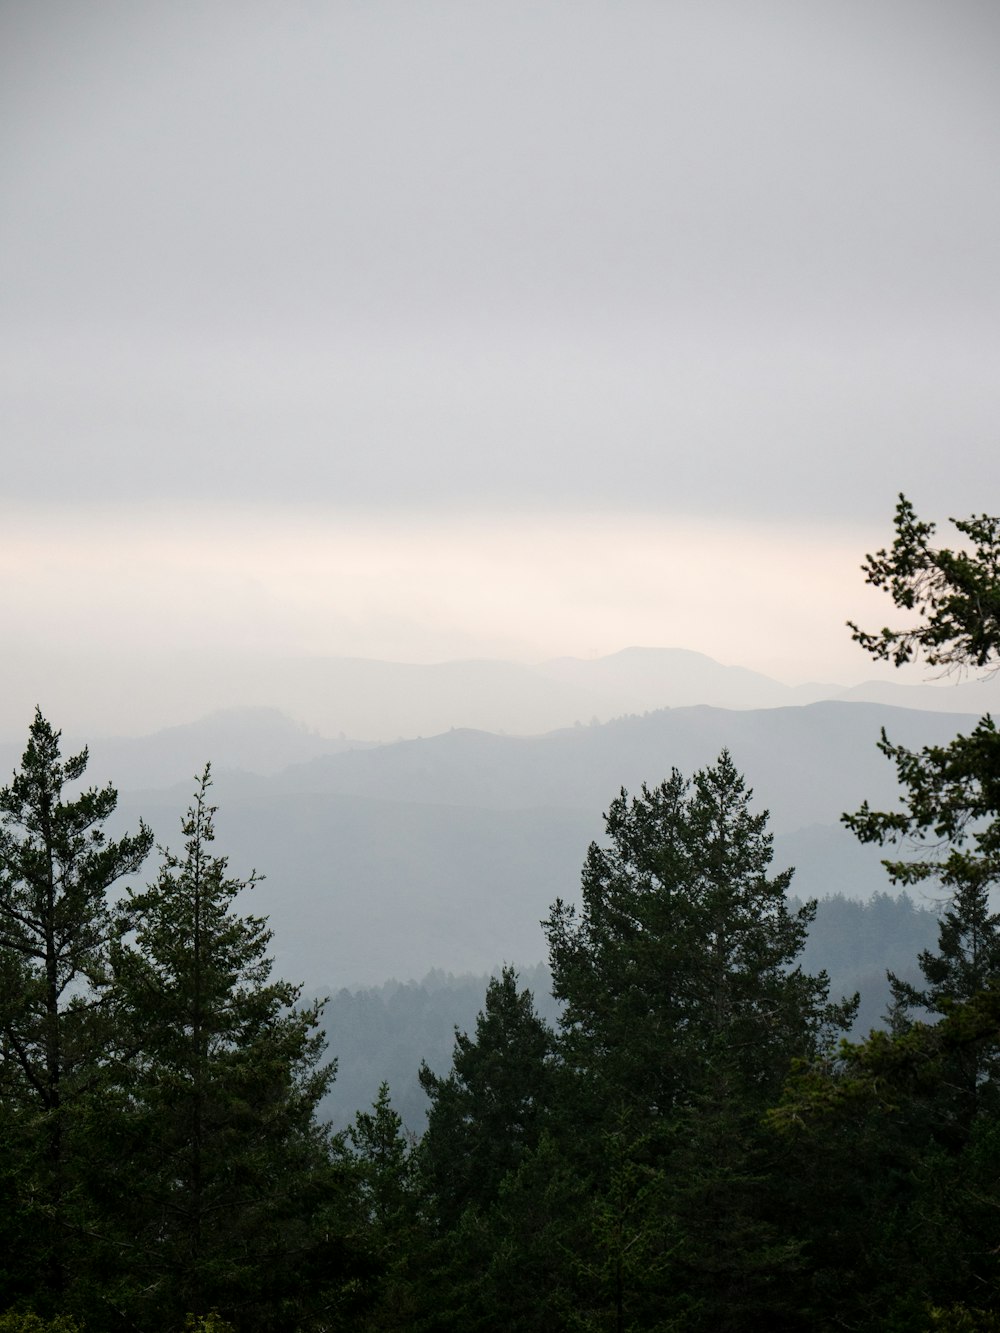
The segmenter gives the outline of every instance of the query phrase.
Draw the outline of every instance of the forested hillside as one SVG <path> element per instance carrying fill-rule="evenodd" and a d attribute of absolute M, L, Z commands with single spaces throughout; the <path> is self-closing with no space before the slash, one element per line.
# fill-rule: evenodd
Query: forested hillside
<path fill-rule="evenodd" d="M 858 802 L 844 816 L 851 834 L 882 853 L 896 885 L 941 896 L 935 929 L 908 897 L 818 903 L 795 896 L 794 869 L 776 860 L 771 822 L 725 744 L 709 762 L 609 792 L 602 835 L 581 848 L 579 894 L 553 894 L 541 924 L 549 962 L 527 977 L 504 965 L 444 1053 L 430 1041 L 453 997 L 468 1008 L 475 985 L 438 978 L 313 1003 L 274 971 L 268 921 L 251 912 L 257 877 L 219 854 L 210 770 L 197 781 L 177 838 L 158 847 L 142 819 L 121 830 L 114 786 L 88 786 L 88 752 L 64 753 L 60 734 L 38 710 L 17 771 L 0 793 L 0 1142 L 0 1327 L 15 1333 L 277 1333 L 281 1330 L 525 1330 L 704 1333 L 989 1330 L 1000 1324 L 1000 919 L 990 898 L 1000 874 L 1000 740 L 989 715 L 947 740 L 911 747 L 897 735 L 872 736 L 898 785 L 890 803 Z M 901 499 L 893 549 L 868 558 L 867 575 L 917 622 L 855 637 L 874 656 L 991 668 L 1000 662 L 1000 519 L 959 522 L 966 550 L 933 547 L 933 530 Z M 422 1134 L 409 1133 L 387 1075 L 360 1060 L 382 1041 L 393 1071 L 411 1061 L 429 1109 Z M 325 1121 L 342 1028 L 348 1090 L 380 1077 L 371 1102 L 339 1130 Z M 890 949 L 885 1028 L 866 1033 L 859 1001 Z"/>
<path fill-rule="evenodd" d="M 866 798 L 884 805 L 894 800 L 894 774 L 872 743 L 882 726 L 910 747 L 942 743 L 975 717 L 866 704 L 828 703 L 737 712 L 705 707 L 672 708 L 536 737 L 506 737 L 462 731 L 324 757 L 267 774 L 215 769 L 215 792 L 222 811 L 218 832 L 220 847 L 267 875 L 254 894 L 254 906 L 272 922 L 277 967 L 319 993 L 419 978 L 436 968 L 482 976 L 506 959 L 532 964 L 546 955 L 540 924 L 553 897 L 576 894 L 583 851 L 602 830 L 602 812 L 622 785 L 632 791 L 675 766 L 688 773 L 713 762 L 725 746 L 753 786 L 755 808 L 770 810 L 777 865 L 795 867 L 794 892 L 804 898 L 844 895 L 864 899 L 889 887 L 878 849 L 863 845 L 839 824 L 840 814 Z M 94 754 L 97 775 L 122 791 L 115 826 L 125 830 L 142 817 L 165 840 L 189 794 L 190 780 L 162 789 L 120 788 L 103 750 Z M 214 731 L 189 733 L 178 756 L 193 774 L 203 765 Z M 926 905 L 922 890 L 913 891 L 916 903 Z"/>
<path fill-rule="evenodd" d="M 424 1132 L 428 1103 L 418 1079 L 418 1062 L 424 1061 L 439 1074 L 447 1073 L 452 1056 L 454 1030 L 472 1030 L 490 984 L 490 975 L 455 975 L 438 970 L 417 981 L 389 981 L 380 986 L 351 990 L 343 988 L 328 997 L 322 1020 L 329 1048 L 338 1058 L 337 1077 L 319 1107 L 336 1128 L 345 1128 L 357 1113 L 376 1098 L 380 1083 L 387 1081 L 392 1089 L 394 1106 L 408 1131 Z M 799 959 L 806 972 L 828 971 L 832 994 L 861 996 L 851 1034 L 863 1038 L 871 1028 L 884 1026 L 892 998 L 886 970 L 911 980 L 919 980 L 918 955 L 936 941 L 939 917 L 934 907 L 917 905 L 908 894 L 877 893 L 868 902 L 842 896 L 820 899 Z M 562 1008 L 551 994 L 552 977 L 546 964 L 518 967 L 519 984 L 531 991 L 538 1014 L 555 1028 Z M 792 894 L 788 904 L 795 910 L 804 904 Z"/>

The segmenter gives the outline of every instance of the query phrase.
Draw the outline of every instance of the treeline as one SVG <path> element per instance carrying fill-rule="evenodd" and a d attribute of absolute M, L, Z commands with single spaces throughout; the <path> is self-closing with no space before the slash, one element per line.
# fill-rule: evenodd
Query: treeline
<path fill-rule="evenodd" d="M 319 1009 L 270 974 L 267 924 L 235 910 L 243 882 L 215 855 L 207 771 L 183 825 L 183 850 L 162 852 L 159 874 L 145 889 L 128 888 L 153 847 L 148 828 L 114 841 L 104 833 L 115 791 L 79 789 L 87 754 L 63 759 L 57 731 L 38 713 L 20 769 L 0 795 L 0 1305 L 0 1329 L 21 1333 L 328 1330 L 694 1333 L 1000 1329 L 1000 922 L 988 899 L 1000 873 L 1000 740 L 989 717 L 950 744 L 912 752 L 881 739 L 900 779 L 900 807 L 886 813 L 863 807 L 846 821 L 862 840 L 910 849 L 887 864 L 897 884 L 936 884 L 948 898 L 934 947 L 922 950 L 910 975 L 889 975 L 889 1029 L 848 1043 L 858 998 L 831 995 L 828 975 L 802 965 L 814 904 L 791 900 L 792 871 L 774 874 L 768 825 L 727 751 L 711 767 L 612 800 L 604 840 L 586 853 L 579 906 L 556 900 L 544 924 L 558 1021 L 547 1022 L 510 968 L 491 981 L 473 1030 L 456 1034 L 449 1069 L 419 1073 L 431 1110 L 419 1142 L 406 1132 L 386 1086 L 342 1135 L 324 1128 L 318 1110 L 334 1072 L 324 1061 Z M 1000 661 L 1000 520 L 959 523 L 972 553 L 932 548 L 932 530 L 901 500 L 893 549 L 868 558 L 867 577 L 920 617 L 915 629 L 855 635 L 875 656 L 990 665 Z"/>
<path fill-rule="evenodd" d="M 337 1076 L 320 1104 L 320 1114 L 337 1128 L 346 1128 L 358 1109 L 372 1102 L 382 1081 L 391 1085 L 393 1104 L 408 1130 L 423 1134 L 429 1102 L 419 1083 L 417 1057 L 438 1073 L 447 1073 L 452 1059 L 454 1029 L 472 1030 L 491 978 L 490 974 L 453 974 L 436 969 L 418 981 L 388 981 L 378 986 L 331 991 L 320 1015 L 328 1045 L 337 1055 Z M 919 905 L 906 891 L 877 893 L 868 901 L 840 895 L 819 899 L 799 961 L 807 972 L 828 971 L 832 994 L 861 995 L 851 1035 L 862 1037 L 873 1028 L 883 1026 L 892 1000 L 886 969 L 911 981 L 920 981 L 918 954 L 935 946 L 939 917 L 935 907 Z M 537 1010 L 551 1027 L 557 1028 L 561 1007 L 551 994 L 552 977 L 546 964 L 518 967 L 520 986 L 531 990 Z M 792 895 L 788 905 L 795 910 L 804 903 Z"/>
<path fill-rule="evenodd" d="M 207 769 L 182 826 L 183 852 L 163 851 L 160 872 L 148 887 L 111 896 L 113 885 L 137 874 L 154 844 L 149 828 L 113 841 L 104 829 L 117 804 L 113 788 L 72 791 L 84 774 L 88 754 L 62 758 L 59 733 L 37 712 L 20 770 L 0 793 L 0 1267 L 0 1307 L 77 1318 L 93 1330 L 182 1328 L 186 1316 L 224 1307 L 249 1328 L 293 1327 L 303 1281 L 323 1303 L 352 1266 L 342 1155 L 314 1112 L 330 1081 L 316 1007 L 297 1008 L 298 988 L 271 978 L 266 922 L 234 911 L 234 900 L 249 883 L 229 876 L 225 860 L 212 856 L 213 820 Z"/>
<path fill-rule="evenodd" d="M 320 1104 L 320 1114 L 336 1128 L 346 1128 L 354 1119 L 357 1110 L 374 1102 L 382 1082 L 392 1087 L 392 1103 L 407 1130 L 421 1135 L 426 1126 L 428 1100 L 418 1080 L 421 1061 L 437 1073 L 446 1073 L 451 1064 L 455 1031 L 473 1029 L 491 978 L 490 974 L 452 974 L 436 969 L 419 981 L 389 981 L 379 986 L 333 992 L 322 1007 L 321 1022 L 329 1048 L 337 1054 L 337 1076 Z M 551 994 L 551 978 L 545 964 L 518 968 L 520 986 L 531 991 L 540 1015 L 553 1027 L 557 1023 L 559 1006 Z"/>

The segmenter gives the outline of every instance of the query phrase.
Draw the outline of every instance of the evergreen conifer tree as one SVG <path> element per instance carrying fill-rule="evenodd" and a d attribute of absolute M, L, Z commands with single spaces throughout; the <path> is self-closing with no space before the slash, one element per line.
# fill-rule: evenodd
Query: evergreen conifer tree
<path fill-rule="evenodd" d="M 374 1276 L 375 1299 L 367 1320 L 360 1327 L 386 1333 L 390 1330 L 409 1330 L 413 1325 L 413 1275 L 420 1265 L 423 1235 L 418 1217 L 417 1161 L 412 1140 L 392 1104 L 387 1083 L 382 1083 L 371 1109 L 357 1112 L 353 1124 L 348 1128 L 347 1137 L 359 1178 L 365 1238 L 364 1250 Z"/>
<path fill-rule="evenodd" d="M 429 1330 L 480 1333 L 496 1327 L 500 1307 L 511 1330 L 538 1326 L 524 1323 L 510 1309 L 514 1296 L 503 1260 L 521 1263 L 526 1235 L 522 1232 L 510 1240 L 497 1204 L 541 1142 L 553 1102 L 553 1033 L 538 1015 L 529 989 L 519 989 L 515 969 L 507 967 L 489 983 L 473 1036 L 456 1030 L 452 1070 L 443 1078 L 422 1065 L 419 1079 L 431 1102 L 427 1129 L 417 1154 L 430 1230 L 417 1294 L 420 1313 L 414 1327 Z M 532 1287 L 527 1304 L 539 1310 L 538 1294 Z M 498 1281 L 497 1266 L 504 1270 Z"/>
<path fill-rule="evenodd" d="M 94 1223 L 79 1183 L 84 1163 L 101 1156 L 100 1136 L 93 1134 L 92 1106 L 107 1082 L 119 1036 L 110 1016 L 110 957 L 131 919 L 108 900 L 112 885 L 139 870 L 152 845 L 152 834 L 142 823 L 137 834 L 109 840 L 104 826 L 117 807 L 117 794 L 111 786 L 68 792 L 83 778 L 88 762 L 88 750 L 63 760 L 59 734 L 37 709 L 20 769 L 0 792 L 0 1114 L 7 1153 L 4 1187 L 7 1197 L 7 1283 L 11 1294 L 28 1281 L 57 1303 L 78 1275 L 73 1256 L 90 1249 Z"/>
<path fill-rule="evenodd" d="M 665 1115 L 706 1092 L 731 1090 L 765 1099 L 779 1088 L 791 1057 L 810 1053 L 830 1029 L 844 1026 L 850 1007 L 829 1005 L 827 975 L 807 976 L 795 963 L 815 911 L 814 902 L 790 911 L 786 901 L 792 870 L 768 877 L 773 850 L 765 812 L 751 810 L 751 793 L 725 750 L 716 764 L 687 781 L 675 769 L 669 780 L 631 800 L 623 789 L 605 816 L 610 846 L 591 845 L 583 871 L 581 909 L 557 900 L 546 923 L 555 996 L 565 1002 L 561 1045 L 568 1061 L 593 1081 L 605 1103 L 635 1106 L 642 1114 Z"/>
<path fill-rule="evenodd" d="M 584 868 L 580 909 L 557 900 L 547 921 L 554 994 L 564 1001 L 560 1048 L 566 1062 L 571 1095 L 562 1119 L 562 1151 L 588 1186 L 567 1251 L 575 1256 L 563 1279 L 576 1284 L 581 1328 L 623 1330 L 660 1326 L 717 1332 L 779 1325 L 786 1274 L 799 1262 L 800 1244 L 786 1232 L 776 1192 L 774 1143 L 761 1128 L 761 1114 L 778 1094 L 793 1062 L 824 1049 L 834 1031 L 849 1026 L 856 1002 L 830 1004 L 826 974 L 810 976 L 796 965 L 816 904 L 790 910 L 786 898 L 792 871 L 771 875 L 772 841 L 765 813 L 751 809 L 752 794 L 725 750 L 715 764 L 686 781 L 675 769 L 669 780 L 631 800 L 624 789 L 606 814 L 609 846 L 591 845 Z"/>
<path fill-rule="evenodd" d="M 135 1057 L 121 1090 L 119 1208 L 124 1227 L 121 1304 L 151 1329 L 172 1329 L 186 1313 L 217 1310 L 245 1331 L 294 1327 L 309 1301 L 326 1301 L 338 1283 L 347 1169 L 333 1166 L 328 1133 L 314 1119 L 317 1105 L 333 1076 L 333 1066 L 321 1064 L 323 1039 L 318 1029 L 319 1005 L 296 1009 L 300 988 L 271 978 L 266 921 L 234 911 L 237 897 L 256 881 L 231 878 L 226 859 L 212 855 L 215 809 L 206 800 L 211 778 L 207 767 L 183 824 L 185 851 L 181 857 L 168 852 L 156 883 L 130 897 L 127 910 L 135 925 L 135 940 L 114 951 L 115 985 L 120 1022 L 133 1033 Z"/>
<path fill-rule="evenodd" d="M 483 1011 L 477 1017 L 475 1037 L 456 1031 L 452 1070 L 444 1079 L 423 1064 L 419 1081 L 432 1102 L 421 1148 L 422 1169 L 443 1226 L 454 1225 L 466 1207 L 487 1207 L 496 1197 L 502 1179 L 518 1167 L 525 1154 L 536 1146 L 551 1102 L 553 1033 L 536 1012 L 530 990 L 518 990 L 517 972 L 508 966 L 488 984 Z"/>
<path fill-rule="evenodd" d="M 900 808 L 875 812 L 867 804 L 842 819 L 862 842 L 898 847 L 898 854 L 884 862 L 893 882 L 905 885 L 938 885 L 947 895 L 936 952 L 922 951 L 919 961 L 926 985 L 916 986 L 890 974 L 893 1001 L 890 1016 L 894 1029 L 904 1031 L 918 1009 L 939 1015 L 970 1000 L 1000 976 L 1000 915 L 990 910 L 990 893 L 1000 881 L 1000 735 L 992 718 L 986 714 L 969 734 L 960 734 L 948 743 L 914 751 L 891 742 L 883 728 L 879 748 L 895 765 L 901 790 Z M 911 628 L 868 633 L 851 624 L 854 639 L 877 660 L 891 660 L 898 666 L 918 659 L 953 672 L 1000 666 L 1000 518 L 983 515 L 952 522 L 968 545 L 958 550 L 931 545 L 936 526 L 918 519 L 911 504 L 901 495 L 896 509 L 893 547 L 865 557 L 866 581 L 889 593 L 896 607 L 918 616 Z M 980 1109 L 994 1109 L 1000 1096 L 1000 1043 L 980 1042 L 951 1059 L 952 1112 L 965 1127 Z"/>
<path fill-rule="evenodd" d="M 789 1213 L 798 1212 L 811 1243 L 813 1323 L 868 1330 L 993 1326 L 1000 1245 L 996 1182 L 1000 1157 L 997 1019 L 1000 996 L 1000 918 L 991 911 L 990 894 L 1000 880 L 1000 735 L 989 715 L 947 744 L 914 750 L 892 743 L 883 729 L 879 748 L 895 765 L 901 793 L 897 808 L 878 812 L 866 804 L 843 820 L 862 841 L 894 849 L 884 863 L 895 883 L 943 890 L 948 897 L 940 921 L 937 950 L 924 949 L 918 956 L 924 984 L 911 984 L 891 974 L 890 1032 L 874 1030 L 864 1043 L 842 1045 L 838 1060 L 799 1068 L 771 1117 L 791 1143 L 790 1167 L 800 1189 L 788 1191 Z M 983 515 L 953 522 L 963 544 L 954 549 L 934 545 L 934 525 L 920 520 L 903 495 L 897 504 L 893 546 L 866 557 L 864 572 L 908 616 L 907 628 L 866 632 L 851 624 L 854 637 L 875 659 L 900 665 L 921 660 L 947 674 L 1000 667 L 1000 518 Z M 982 1308 L 965 1309 L 970 1292 L 982 1294 Z"/>

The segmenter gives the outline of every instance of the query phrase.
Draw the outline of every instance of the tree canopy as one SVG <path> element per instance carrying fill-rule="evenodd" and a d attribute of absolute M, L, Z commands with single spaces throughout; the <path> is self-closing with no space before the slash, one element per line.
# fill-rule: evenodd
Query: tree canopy
<path fill-rule="evenodd" d="M 877 660 L 892 660 L 897 667 L 921 657 L 930 665 L 959 671 L 1000 665 L 1000 517 L 983 514 L 950 520 L 958 533 L 968 541 L 965 547 L 953 548 L 932 546 L 936 524 L 918 519 L 912 504 L 901 494 L 894 514 L 895 537 L 891 548 L 867 555 L 862 568 L 868 583 L 888 593 L 897 608 L 915 614 L 917 623 L 902 629 L 883 628 L 876 632 L 865 631 L 849 621 L 854 639 Z"/>
<path fill-rule="evenodd" d="M 167 1329 L 188 1310 L 220 1309 L 243 1327 L 278 1326 L 298 1309 L 293 1299 L 303 1268 L 336 1255 L 324 1237 L 330 1229 L 328 1206 L 334 1175 L 325 1134 L 313 1115 L 335 1069 L 323 1063 L 317 1006 L 296 1009 L 300 987 L 271 979 L 270 931 L 263 919 L 236 911 L 237 901 L 256 881 L 231 877 L 226 858 L 212 855 L 216 808 L 209 804 L 210 772 L 206 767 L 182 824 L 184 854 L 165 852 L 158 877 L 146 890 L 130 893 L 126 910 L 135 927 L 134 941 L 120 943 L 113 958 L 118 1020 L 134 1037 L 135 1058 L 125 1073 L 126 1106 L 121 1138 L 128 1154 L 118 1214 L 140 1246 L 134 1302 Z"/>
<path fill-rule="evenodd" d="M 46 1274 L 47 1287 L 56 1301 L 93 1257 L 91 1202 L 73 1189 L 80 1165 L 94 1153 L 93 1114 L 110 1079 L 118 1036 L 112 1021 L 112 952 L 132 922 L 108 897 L 113 885 L 138 871 L 150 850 L 154 835 L 142 824 L 136 834 L 110 840 L 104 827 L 118 805 L 114 787 L 73 789 L 83 778 L 88 762 L 87 750 L 63 760 L 61 736 L 36 708 L 20 769 L 0 792 L 0 1113 L 11 1165 L 8 1181 L 15 1203 L 6 1220 L 21 1222 L 6 1238 L 10 1248 Z"/>
<path fill-rule="evenodd" d="M 544 924 L 549 942 L 554 994 L 565 1003 L 562 1025 L 567 1059 L 588 1069 L 617 1096 L 624 1093 L 661 1112 L 687 1102 L 712 1079 L 736 1076 L 744 1088 L 775 1086 L 791 1056 L 809 1053 L 829 1027 L 845 1023 L 848 1011 L 829 1005 L 827 976 L 808 977 L 795 963 L 816 908 L 812 902 L 791 910 L 786 900 L 793 870 L 769 874 L 773 851 L 767 811 L 753 809 L 752 793 L 725 750 L 715 764 L 686 779 L 675 769 L 668 780 L 631 798 L 623 789 L 605 816 L 610 845 L 591 844 L 583 872 L 580 909 L 558 899 Z"/>
<path fill-rule="evenodd" d="M 889 811 L 873 811 L 867 804 L 842 819 L 862 842 L 896 846 L 900 852 L 884 862 L 895 883 L 935 886 L 947 895 L 940 926 L 938 950 L 920 953 L 923 987 L 892 978 L 896 1020 L 905 1022 L 914 1009 L 944 1014 L 950 1004 L 970 1000 L 1000 974 L 1000 916 L 990 910 L 990 892 L 1000 881 L 1000 735 L 992 718 L 986 714 L 969 734 L 959 734 L 950 742 L 913 751 L 891 742 L 883 728 L 878 747 L 895 765 L 901 792 L 901 806 Z M 1000 665 L 1000 519 L 982 515 L 951 522 L 968 541 L 969 550 L 932 547 L 933 524 L 919 520 L 909 502 L 901 495 L 895 514 L 896 538 L 891 549 L 866 558 L 868 580 L 889 593 L 897 607 L 916 613 L 916 624 L 905 630 L 869 634 L 852 625 L 855 639 L 877 659 L 891 658 L 899 665 L 917 656 L 956 671 Z M 984 1072 L 978 1065 L 965 1071 L 974 1088 Z M 984 1057 L 995 1063 L 1000 1051 Z"/>

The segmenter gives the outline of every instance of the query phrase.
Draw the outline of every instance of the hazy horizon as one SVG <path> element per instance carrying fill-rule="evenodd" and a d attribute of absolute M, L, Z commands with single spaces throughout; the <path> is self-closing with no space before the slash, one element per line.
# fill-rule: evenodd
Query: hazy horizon
<path fill-rule="evenodd" d="M 198 699 L 196 662 L 251 661 L 262 678 L 285 657 L 428 661 L 602 656 L 633 644 L 673 644 L 786 681 L 856 682 L 886 674 L 851 644 L 844 620 L 879 626 L 891 616 L 858 571 L 865 553 L 887 543 L 898 491 L 933 521 L 988 509 L 999 414 L 1000 90 L 994 72 L 1000 13 L 976 0 L 822 4 L 565 0 L 456 7 L 447 3 L 136 5 L 13 0 L 0 10 L 0 352 L 0 554 L 8 660 L 4 707 L 15 717 L 54 696 L 67 727 L 119 708 L 123 733 L 160 713 L 209 711 L 218 689 Z"/>

